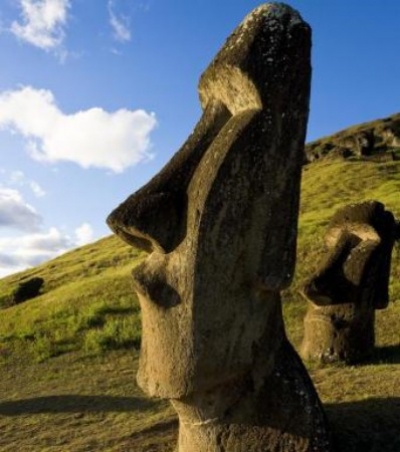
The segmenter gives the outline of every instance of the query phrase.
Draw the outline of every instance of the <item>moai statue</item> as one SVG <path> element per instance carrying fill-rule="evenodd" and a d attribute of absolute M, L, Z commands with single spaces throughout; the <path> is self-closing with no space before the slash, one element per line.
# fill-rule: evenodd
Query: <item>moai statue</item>
<path fill-rule="evenodd" d="M 359 361 L 368 356 L 374 348 L 375 338 L 374 330 L 375 310 L 386 308 L 389 301 L 388 290 L 392 249 L 399 227 L 391 212 L 385 210 L 384 205 L 376 201 L 368 201 L 349 205 L 337 210 L 330 223 L 325 238 L 327 252 L 314 275 L 304 285 L 302 293 L 309 302 L 307 314 L 304 321 L 305 332 L 300 352 L 304 359 L 325 362 L 341 361 L 350 363 Z"/>
<path fill-rule="evenodd" d="M 287 340 L 282 319 L 280 291 L 289 285 L 294 272 L 300 178 L 308 111 L 310 76 L 310 29 L 297 12 L 282 4 L 264 4 L 253 11 L 234 32 L 201 77 L 199 87 L 203 116 L 184 145 L 159 174 L 117 208 L 108 218 L 110 228 L 128 243 L 149 252 L 147 260 L 133 271 L 134 284 L 142 309 L 142 345 L 138 376 L 138 384 L 149 396 L 170 399 L 179 416 L 179 452 L 305 452 L 330 450 L 326 422 L 320 402 L 309 377 L 299 358 Z"/>

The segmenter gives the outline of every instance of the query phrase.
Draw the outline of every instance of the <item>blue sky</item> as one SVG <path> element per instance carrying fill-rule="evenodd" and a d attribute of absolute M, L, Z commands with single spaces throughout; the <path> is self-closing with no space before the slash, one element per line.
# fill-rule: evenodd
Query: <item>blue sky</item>
<path fill-rule="evenodd" d="M 260 1 L 245 0 L 0 0 L 0 276 L 37 264 L 67 250 L 109 234 L 105 221 L 107 214 L 160 169 L 185 140 L 201 114 L 196 90 L 199 76 L 234 28 Z M 289 2 L 313 28 L 313 76 L 308 141 L 354 124 L 400 112 L 400 60 L 398 53 L 400 42 L 400 0 L 294 0 Z"/>

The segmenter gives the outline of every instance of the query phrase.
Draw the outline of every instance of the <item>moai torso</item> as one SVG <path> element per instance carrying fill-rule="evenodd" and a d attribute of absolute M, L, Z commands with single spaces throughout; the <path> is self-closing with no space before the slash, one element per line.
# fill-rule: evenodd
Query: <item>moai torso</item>
<path fill-rule="evenodd" d="M 391 254 L 396 234 L 397 225 L 392 214 L 384 209 L 384 205 L 376 201 L 369 201 L 361 203 L 349 205 L 337 211 L 330 223 L 325 238 L 327 252 L 316 272 L 305 285 L 302 292 L 310 304 L 304 323 L 305 331 L 301 351 L 302 358 L 324 362 L 342 361 L 351 362 L 360 361 L 372 352 L 375 341 L 374 324 L 375 310 L 386 308 L 389 300 L 388 291 L 390 271 Z"/>
<path fill-rule="evenodd" d="M 306 371 L 286 338 L 282 321 L 280 291 L 289 285 L 294 269 L 301 168 L 308 111 L 310 76 L 310 29 L 296 12 L 283 4 L 265 4 L 254 10 L 234 32 L 201 77 L 199 87 L 203 115 L 187 141 L 162 171 L 140 190 L 131 196 L 109 216 L 108 225 L 125 241 L 150 253 L 146 261 L 133 272 L 135 288 L 141 305 L 143 333 L 138 383 L 150 396 L 170 399 L 179 416 L 179 452 L 305 452 L 330 450 L 325 419 L 319 400 Z"/>

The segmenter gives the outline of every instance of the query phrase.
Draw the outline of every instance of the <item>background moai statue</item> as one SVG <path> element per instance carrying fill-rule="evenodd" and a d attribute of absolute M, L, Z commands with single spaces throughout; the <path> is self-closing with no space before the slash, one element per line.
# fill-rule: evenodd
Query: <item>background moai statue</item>
<path fill-rule="evenodd" d="M 280 291 L 289 285 L 294 272 L 300 178 L 308 111 L 310 75 L 310 29 L 296 12 L 283 4 L 264 4 L 252 12 L 234 32 L 200 79 L 199 92 L 204 114 L 185 144 L 160 173 L 116 209 L 108 218 L 110 228 L 127 242 L 151 253 L 145 262 L 133 271 L 134 285 L 141 305 L 143 331 L 138 383 L 150 396 L 170 399 L 179 416 L 179 452 L 264 451 L 285 452 L 328 451 L 329 443 L 324 413 L 307 372 L 286 338 L 282 319 Z"/>
<path fill-rule="evenodd" d="M 330 222 L 325 238 L 327 252 L 314 275 L 304 285 L 302 293 L 309 302 L 307 314 L 304 321 L 305 332 L 300 352 L 304 359 L 325 362 L 332 362 L 336 361 L 353 362 L 363 359 L 372 352 L 375 341 L 374 326 L 375 310 L 387 308 L 389 300 L 388 291 L 392 248 L 399 228 L 391 212 L 385 210 L 384 205 L 375 200 L 345 206 L 337 211 Z"/>

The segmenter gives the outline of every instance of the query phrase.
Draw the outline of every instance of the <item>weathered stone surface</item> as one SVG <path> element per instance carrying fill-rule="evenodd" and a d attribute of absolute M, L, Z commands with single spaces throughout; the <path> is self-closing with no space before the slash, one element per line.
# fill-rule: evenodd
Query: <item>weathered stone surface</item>
<path fill-rule="evenodd" d="M 327 252 L 315 273 L 305 285 L 303 289 L 303 294 L 309 302 L 309 308 L 304 322 L 305 330 L 301 353 L 304 358 L 326 362 L 340 361 L 349 362 L 359 361 L 370 354 L 373 349 L 375 341 L 374 327 L 375 309 L 385 309 L 389 301 L 388 290 L 392 249 L 398 232 L 398 225 L 390 212 L 385 210 L 384 205 L 376 201 L 367 201 L 362 203 L 349 205 L 337 211 L 330 223 L 325 238 Z"/>
<path fill-rule="evenodd" d="M 180 419 L 179 452 L 267 451 L 294 452 L 329 451 L 329 443 L 325 417 L 317 395 L 301 361 L 286 339 L 281 312 L 280 290 L 289 285 L 294 271 L 300 177 L 308 112 L 310 73 L 310 29 L 296 12 L 283 4 L 264 4 L 252 12 L 234 32 L 200 79 L 199 92 L 204 113 L 191 136 L 166 167 L 145 186 L 126 200 L 108 218 L 108 225 L 124 240 L 151 253 L 145 262 L 133 271 L 134 285 L 142 307 L 143 334 L 138 383 L 151 396 L 171 399 Z"/>
<path fill-rule="evenodd" d="M 397 124 L 397 131 L 395 127 L 388 126 L 384 128 L 382 132 L 382 136 L 388 146 L 395 147 L 400 147 L 400 134 L 399 127 Z"/>

